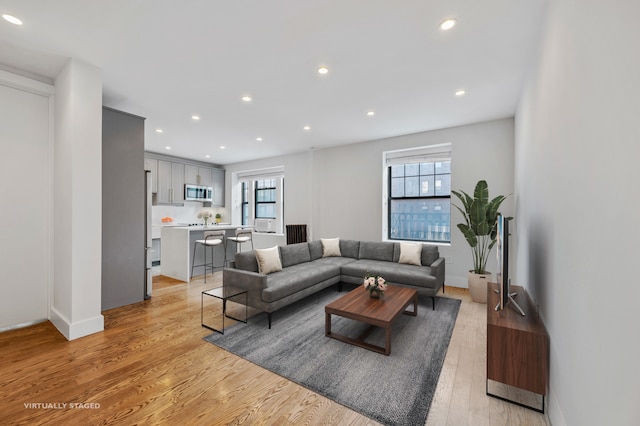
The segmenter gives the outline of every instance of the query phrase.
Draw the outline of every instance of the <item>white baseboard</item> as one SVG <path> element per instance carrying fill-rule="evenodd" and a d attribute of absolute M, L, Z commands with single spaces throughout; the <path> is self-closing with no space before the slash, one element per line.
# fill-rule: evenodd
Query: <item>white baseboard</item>
<path fill-rule="evenodd" d="M 468 277 L 466 276 L 462 277 L 454 276 L 449 276 L 445 275 L 445 285 L 448 286 L 463 288 L 468 288 Z"/>
<path fill-rule="evenodd" d="M 67 340 L 73 340 L 95 333 L 100 332 L 104 330 L 104 317 L 101 315 L 74 323 L 72 323 L 68 320 L 53 307 L 51 309 L 51 316 L 50 320 L 53 324 Z"/>

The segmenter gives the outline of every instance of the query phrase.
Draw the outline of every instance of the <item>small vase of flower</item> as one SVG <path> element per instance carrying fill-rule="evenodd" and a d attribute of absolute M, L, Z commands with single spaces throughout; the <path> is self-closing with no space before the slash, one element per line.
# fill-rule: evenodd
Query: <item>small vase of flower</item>
<path fill-rule="evenodd" d="M 363 285 L 366 290 L 368 290 L 371 298 L 380 298 L 384 293 L 387 289 L 387 285 L 385 280 L 383 277 L 370 275 L 369 274 L 364 277 Z"/>
<path fill-rule="evenodd" d="M 202 219 L 203 219 L 204 223 L 204 226 L 207 227 L 209 218 L 213 217 L 213 213 L 211 210 L 205 209 L 198 213 L 197 218 Z"/>

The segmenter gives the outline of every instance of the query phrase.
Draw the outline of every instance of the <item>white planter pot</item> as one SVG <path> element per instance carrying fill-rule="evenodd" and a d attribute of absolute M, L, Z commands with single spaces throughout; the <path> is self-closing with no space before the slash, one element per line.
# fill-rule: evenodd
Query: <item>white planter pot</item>
<path fill-rule="evenodd" d="M 473 273 L 471 270 L 468 275 L 468 285 L 471 297 L 474 302 L 481 303 L 487 303 L 487 291 L 488 285 L 491 280 L 491 273 L 479 274 Z"/>

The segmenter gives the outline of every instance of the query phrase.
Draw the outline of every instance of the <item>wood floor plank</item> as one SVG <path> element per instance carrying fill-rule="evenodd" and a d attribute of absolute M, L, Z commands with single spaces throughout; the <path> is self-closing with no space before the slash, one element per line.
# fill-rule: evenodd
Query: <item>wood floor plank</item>
<path fill-rule="evenodd" d="M 210 331 L 200 326 L 201 291 L 221 286 L 221 272 L 216 272 L 205 285 L 201 276 L 188 284 L 161 276 L 154 278 L 154 294 L 150 300 L 104 312 L 105 331 L 69 342 L 48 322 L 0 333 L 0 424 L 57 425 L 79 424 L 282 425 L 342 425 L 365 426 L 377 423 L 339 404 L 202 340 Z M 484 391 L 486 330 L 486 306 L 472 303 L 465 290 L 448 287 L 445 296 L 462 299 L 461 307 L 427 421 L 427 425 L 460 424 L 502 425 L 512 420 L 519 424 L 547 425 L 546 416 L 487 396 Z M 26 408 L 29 403 L 99 403 L 99 408 L 62 409 L 54 408 Z M 219 315 L 211 311 L 212 320 Z"/>

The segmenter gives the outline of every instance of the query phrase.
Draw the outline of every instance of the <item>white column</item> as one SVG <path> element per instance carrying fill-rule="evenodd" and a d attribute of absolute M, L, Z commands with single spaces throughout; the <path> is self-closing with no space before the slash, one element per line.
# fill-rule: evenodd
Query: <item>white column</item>
<path fill-rule="evenodd" d="M 53 253 L 54 268 L 51 314 L 51 321 L 67 339 L 71 340 L 104 330 L 104 319 L 101 313 L 101 192 L 102 94 L 102 77 L 100 69 L 82 62 L 71 59 L 55 78 L 55 109 L 53 214 L 54 220 Z"/>

